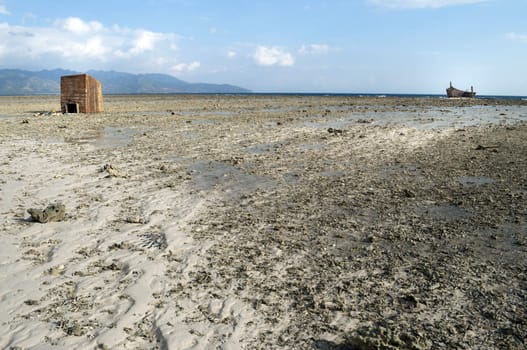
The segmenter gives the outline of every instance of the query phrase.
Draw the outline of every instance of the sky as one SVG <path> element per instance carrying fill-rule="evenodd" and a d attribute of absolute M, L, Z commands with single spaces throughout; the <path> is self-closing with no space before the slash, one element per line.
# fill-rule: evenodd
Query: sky
<path fill-rule="evenodd" d="M 461 90 L 473 88 L 481 95 L 527 95 L 527 0 L 221 0 L 97 0 L 83 1 L 61 0 L 0 0 L 0 68 L 37 70 L 61 68 L 83 72 L 91 69 L 138 73 L 165 73 L 189 82 L 225 83 L 241 86 L 256 92 L 358 93 L 408 93 L 443 94 L 450 81 Z"/>

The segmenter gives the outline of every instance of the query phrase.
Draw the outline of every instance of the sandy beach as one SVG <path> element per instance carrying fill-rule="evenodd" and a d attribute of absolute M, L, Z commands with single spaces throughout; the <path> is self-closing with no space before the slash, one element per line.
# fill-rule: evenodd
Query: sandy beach
<path fill-rule="evenodd" d="M 525 349 L 527 343 L 527 101 L 510 100 L 326 96 L 220 95 L 177 95 L 123 96 L 105 96 L 104 113 L 89 115 L 52 113 L 59 109 L 59 97 L 0 97 L 0 349 L 7 349 L 452 349 Z M 64 205 L 64 216 L 36 222 L 27 209 L 44 210 L 51 204 Z"/>

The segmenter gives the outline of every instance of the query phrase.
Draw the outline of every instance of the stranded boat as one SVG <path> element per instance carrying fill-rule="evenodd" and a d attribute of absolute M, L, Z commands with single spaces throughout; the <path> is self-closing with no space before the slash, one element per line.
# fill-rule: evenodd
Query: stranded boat
<path fill-rule="evenodd" d="M 474 92 L 472 85 L 471 87 L 471 91 L 463 91 L 453 87 L 451 81 L 450 83 L 450 87 L 446 89 L 447 95 L 449 98 L 456 97 L 461 97 L 474 98 L 476 94 L 476 92 Z"/>

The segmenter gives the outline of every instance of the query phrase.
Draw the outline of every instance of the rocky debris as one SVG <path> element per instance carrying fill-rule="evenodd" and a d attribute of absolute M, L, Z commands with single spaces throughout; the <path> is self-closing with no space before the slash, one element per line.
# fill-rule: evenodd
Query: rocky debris
<path fill-rule="evenodd" d="M 360 118 L 356 120 L 356 123 L 361 124 L 370 124 L 374 122 L 374 119 L 368 119 Z"/>
<path fill-rule="evenodd" d="M 107 176 L 105 177 L 126 177 L 126 175 L 118 169 L 118 168 L 111 164 L 105 164 L 100 170 L 100 172 L 107 173 Z"/>
<path fill-rule="evenodd" d="M 62 264 L 57 266 L 52 267 L 47 270 L 47 274 L 51 275 L 52 276 L 59 276 L 65 273 L 65 265 Z"/>
<path fill-rule="evenodd" d="M 149 221 L 144 217 L 139 215 L 128 215 L 124 220 L 124 222 L 134 224 L 145 224 Z"/>
<path fill-rule="evenodd" d="M 33 114 L 33 116 L 37 117 L 50 116 L 57 116 L 62 115 L 62 112 L 54 111 L 41 111 Z"/>
<path fill-rule="evenodd" d="M 352 349 L 363 350 L 372 350 L 376 349 L 391 350 L 423 350 L 430 349 L 432 344 L 424 340 L 420 339 L 420 337 L 409 333 L 401 332 L 395 332 L 385 326 L 377 324 L 377 325 L 369 327 L 365 326 L 360 328 L 355 331 L 348 338 L 346 345 Z"/>
<path fill-rule="evenodd" d="M 521 124 L 513 129 L 499 126 L 465 129 L 464 133 L 413 132 L 395 127 L 378 128 L 370 125 L 354 125 L 346 128 L 347 134 L 367 134 L 366 141 L 344 137 L 330 147 L 310 148 L 310 152 L 295 153 L 291 142 L 280 148 L 278 157 L 261 157 L 248 168 L 253 175 L 273 177 L 286 173 L 298 173 L 301 180 L 260 193 L 248 193 L 240 203 L 226 201 L 212 209 L 205 221 L 196 223 L 195 239 L 221 238 L 207 251 L 208 269 L 215 278 L 202 283 L 216 293 L 232 288 L 268 322 L 268 333 L 263 333 L 249 346 L 254 349 L 309 348 L 315 343 L 324 344 L 324 333 L 345 338 L 334 347 L 341 349 L 404 349 L 477 348 L 483 345 L 488 349 L 525 348 L 525 287 L 526 250 L 516 242 L 525 235 L 525 201 L 517 201 L 518 192 L 523 194 L 527 171 L 525 136 L 527 125 Z M 466 187 L 458 179 L 473 174 L 501 180 L 480 186 Z M 473 151 L 477 143 L 485 145 L 500 145 L 500 153 Z M 413 137 L 429 140 L 411 148 L 406 145 Z M 358 327 L 348 326 L 354 322 L 335 322 L 347 316 L 357 320 Z M 295 144 L 312 145 L 315 141 L 298 138 Z"/>
<path fill-rule="evenodd" d="M 31 220 L 41 223 L 45 223 L 53 221 L 60 221 L 64 220 L 65 216 L 65 207 L 62 203 L 49 204 L 45 209 L 28 208 L 27 211 L 30 215 Z"/>
<path fill-rule="evenodd" d="M 328 133 L 336 135 L 341 135 L 345 132 L 344 131 L 340 129 L 332 128 L 331 127 L 327 129 Z"/>

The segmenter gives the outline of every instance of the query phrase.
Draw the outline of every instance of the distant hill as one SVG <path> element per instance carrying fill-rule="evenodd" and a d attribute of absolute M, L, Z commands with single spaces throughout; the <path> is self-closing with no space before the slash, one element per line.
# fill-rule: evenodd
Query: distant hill
<path fill-rule="evenodd" d="M 102 85 L 103 93 L 108 94 L 142 94 L 155 93 L 246 93 L 251 91 L 246 89 L 232 85 L 224 84 L 190 83 L 165 74 L 134 74 L 111 71 L 101 71 L 91 70 L 85 73 L 87 73 L 100 81 Z M 56 94 L 60 94 L 60 77 L 64 75 L 69 75 L 82 73 L 69 70 L 57 69 L 53 70 L 31 71 L 12 69 L 0 69 L 0 95 L 23 95 Z"/>

